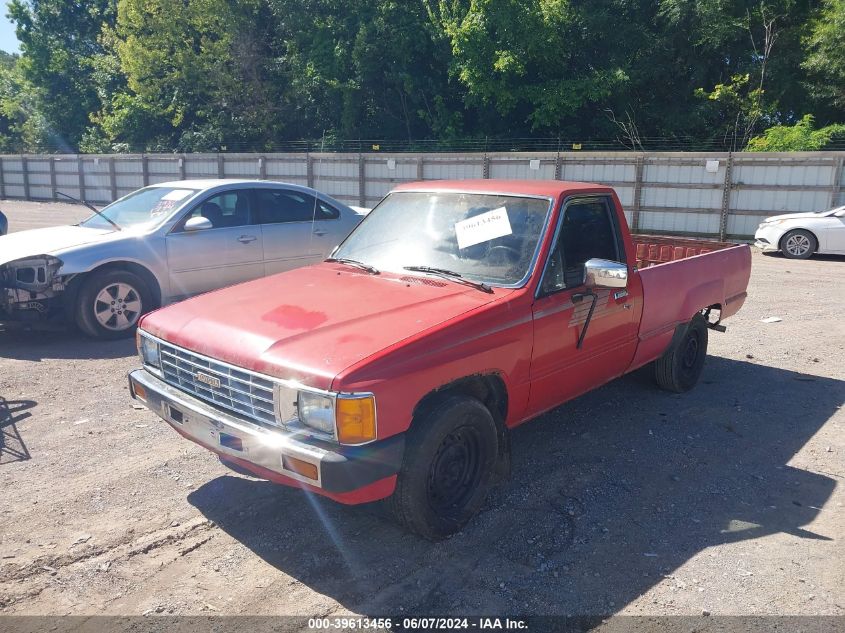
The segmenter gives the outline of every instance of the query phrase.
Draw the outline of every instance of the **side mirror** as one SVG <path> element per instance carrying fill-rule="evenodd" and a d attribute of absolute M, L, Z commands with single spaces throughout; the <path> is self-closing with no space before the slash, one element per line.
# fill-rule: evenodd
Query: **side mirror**
<path fill-rule="evenodd" d="M 627 265 L 618 262 L 595 258 L 587 261 L 584 266 L 584 284 L 589 289 L 595 288 L 606 289 L 623 289 L 627 287 L 628 273 Z"/>
<path fill-rule="evenodd" d="M 213 226 L 212 222 L 207 218 L 202 216 L 196 216 L 188 219 L 184 226 L 184 230 L 188 232 L 211 229 Z"/>

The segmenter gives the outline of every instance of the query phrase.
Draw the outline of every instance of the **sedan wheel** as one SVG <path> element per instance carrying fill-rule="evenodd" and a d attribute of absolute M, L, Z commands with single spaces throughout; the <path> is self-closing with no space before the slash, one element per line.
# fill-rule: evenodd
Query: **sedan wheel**
<path fill-rule="evenodd" d="M 86 334 L 94 338 L 115 339 L 132 335 L 142 315 L 153 308 L 149 289 L 140 277 L 130 272 L 121 270 L 109 270 L 92 274 L 81 287 L 77 298 L 75 320 L 80 329 Z"/>
<path fill-rule="evenodd" d="M 133 327 L 137 322 L 141 315 L 142 302 L 138 290 L 126 283 L 114 283 L 107 286 L 100 291 L 94 301 L 94 313 L 99 324 L 106 329 L 114 331 L 121 331 Z"/>
<path fill-rule="evenodd" d="M 817 250 L 817 243 L 815 237 L 807 231 L 801 230 L 794 230 L 786 233 L 781 242 L 781 249 L 785 257 L 792 259 L 807 259 Z"/>

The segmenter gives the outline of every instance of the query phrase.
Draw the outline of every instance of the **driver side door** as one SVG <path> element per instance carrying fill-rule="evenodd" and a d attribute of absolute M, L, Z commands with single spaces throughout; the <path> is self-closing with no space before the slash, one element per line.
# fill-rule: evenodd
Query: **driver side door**
<path fill-rule="evenodd" d="M 627 258 L 613 200 L 608 196 L 571 199 L 566 202 L 558 225 L 553 248 L 548 258 L 533 309 L 534 330 L 529 407 L 532 415 L 545 411 L 621 375 L 628 367 L 636 350 L 637 338 L 636 303 L 641 301 L 637 278 L 629 264 L 629 286 L 621 290 L 595 289 L 595 306 L 582 347 L 578 349 L 578 341 L 586 323 L 592 299 L 585 295 L 584 265 L 587 260 L 596 258 L 625 263 Z"/>

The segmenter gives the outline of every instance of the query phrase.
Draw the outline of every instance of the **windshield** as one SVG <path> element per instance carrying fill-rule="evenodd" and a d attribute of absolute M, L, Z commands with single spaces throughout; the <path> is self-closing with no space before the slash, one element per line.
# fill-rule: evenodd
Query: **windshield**
<path fill-rule="evenodd" d="M 452 192 L 397 192 L 391 194 L 377 206 L 337 250 L 333 257 L 355 260 L 382 270 L 404 272 L 406 268 L 424 266 L 451 271 L 467 278 L 495 285 L 511 285 L 519 283 L 526 277 L 537 250 L 551 204 L 551 200 L 501 195 Z"/>
<path fill-rule="evenodd" d="M 122 228 L 126 228 L 157 224 L 163 220 L 195 194 L 197 190 L 193 189 L 166 187 L 149 187 L 135 192 L 105 207 L 100 212 Z M 79 224 L 84 227 L 110 229 L 114 228 L 103 217 L 94 214 Z"/>

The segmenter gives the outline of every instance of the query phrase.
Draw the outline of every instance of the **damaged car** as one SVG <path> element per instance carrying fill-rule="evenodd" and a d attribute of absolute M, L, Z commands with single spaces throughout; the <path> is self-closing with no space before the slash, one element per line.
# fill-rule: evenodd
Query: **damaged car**
<path fill-rule="evenodd" d="M 156 184 L 140 189 L 99 210 L 92 207 L 93 214 L 79 224 L 24 231 L 0 237 L 0 323 L 70 322 L 91 337 L 109 339 L 132 335 L 141 316 L 150 310 L 197 294 L 321 261 L 360 221 L 365 213 L 309 188 L 291 184 L 249 180 L 189 180 Z"/>

